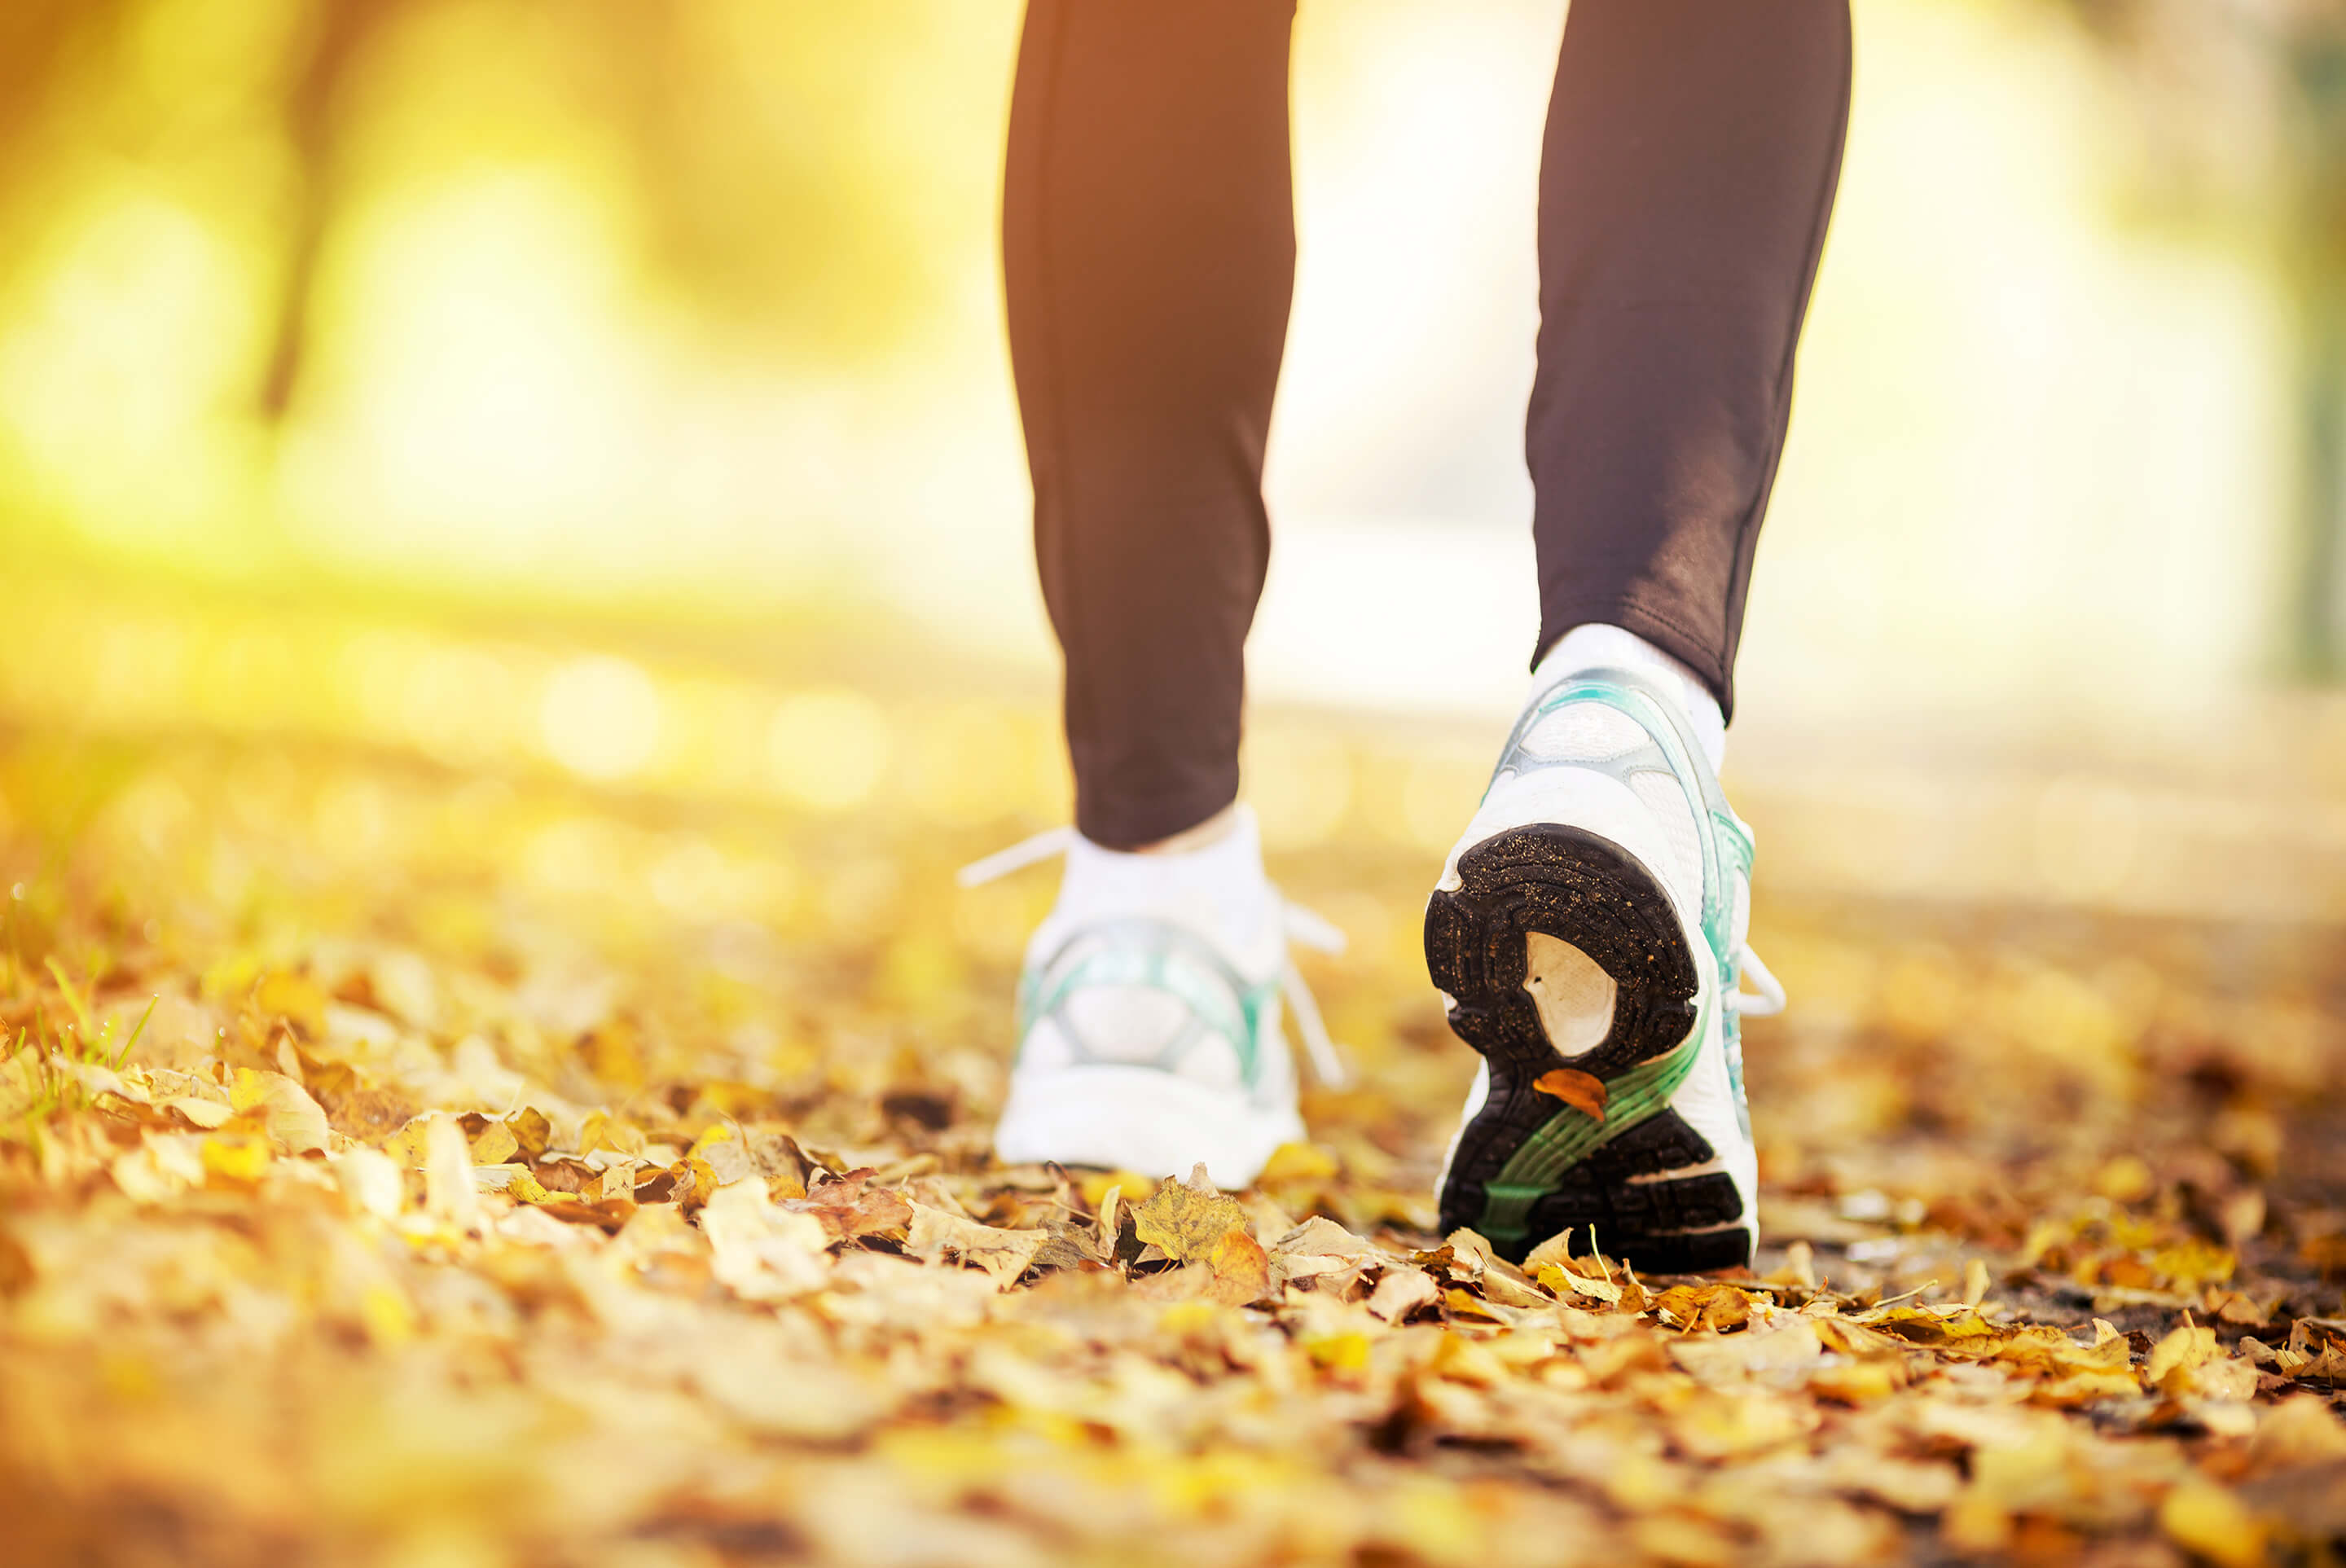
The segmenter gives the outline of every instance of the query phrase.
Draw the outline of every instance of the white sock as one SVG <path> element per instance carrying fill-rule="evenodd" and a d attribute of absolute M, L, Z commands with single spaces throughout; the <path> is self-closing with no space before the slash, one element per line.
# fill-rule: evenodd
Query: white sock
<path fill-rule="evenodd" d="M 1279 902 L 1262 865 L 1258 822 L 1250 806 L 1236 807 L 1229 830 L 1209 843 L 1192 850 L 1133 853 L 1105 848 L 1078 835 L 1067 851 L 1059 897 L 1046 927 L 1055 928 L 1128 914 L 1174 920 L 1209 938 L 1240 968 L 1254 971 L 1279 940 Z"/>
<path fill-rule="evenodd" d="M 1531 702 L 1563 678 L 1585 670 L 1601 667 L 1628 668 L 1652 678 L 1676 697 L 1714 772 L 1722 767 L 1727 727 L 1721 708 L 1707 685 L 1683 662 L 1627 629 L 1594 622 L 1573 628 L 1551 648 L 1534 672 Z"/>

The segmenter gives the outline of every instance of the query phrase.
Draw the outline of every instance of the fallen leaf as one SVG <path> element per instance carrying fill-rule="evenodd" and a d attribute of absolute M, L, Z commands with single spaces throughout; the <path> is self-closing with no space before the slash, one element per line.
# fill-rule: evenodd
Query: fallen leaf
<path fill-rule="evenodd" d="M 1532 1085 L 1535 1090 L 1560 1100 L 1580 1110 L 1600 1124 L 1606 1120 L 1610 1090 L 1604 1081 L 1586 1072 L 1560 1066 L 1535 1078 Z"/>
<path fill-rule="evenodd" d="M 814 1216 L 791 1211 L 770 1201 L 760 1180 L 747 1180 L 719 1188 L 699 1212 L 699 1225 L 710 1245 L 712 1270 L 718 1281 L 746 1300 L 768 1301 L 790 1298 L 820 1288 L 828 1280 L 831 1262 L 826 1251 L 832 1239 L 823 1223 Z"/>
<path fill-rule="evenodd" d="M 1247 1220 L 1242 1207 L 1214 1186 L 1200 1163 L 1187 1181 L 1165 1183 L 1145 1202 L 1134 1207 L 1132 1213 L 1135 1233 L 1142 1242 L 1158 1247 L 1169 1259 L 1184 1263 L 1208 1257 L 1231 1230 L 1243 1230 Z"/>
<path fill-rule="evenodd" d="M 1698 1380 L 1710 1384 L 1726 1384 L 1771 1373 L 1803 1371 L 1820 1359 L 1825 1348 L 1814 1323 L 1796 1318 L 1777 1327 L 1754 1327 L 1745 1333 L 1680 1338 L 1672 1341 L 1668 1349 L 1672 1360 Z"/>
<path fill-rule="evenodd" d="M 491 1120 L 470 1139 L 470 1158 L 475 1166 L 500 1166 L 515 1157 L 520 1152 L 519 1141 L 513 1128 L 503 1120 Z"/>
<path fill-rule="evenodd" d="M 1007 1290 L 1027 1268 L 1049 1235 L 1043 1229 L 999 1229 L 921 1204 L 911 1204 L 913 1213 L 905 1250 L 913 1256 L 932 1263 L 952 1259 L 984 1270 L 1000 1289 Z"/>
<path fill-rule="evenodd" d="M 1259 1300 L 1270 1292 L 1270 1259 L 1261 1246 L 1246 1230 L 1235 1228 L 1228 1230 L 1206 1259 L 1212 1277 L 1208 1296 L 1225 1306 L 1243 1307 Z"/>
<path fill-rule="evenodd" d="M 360 1208 L 380 1219 L 396 1219 L 405 1202 L 404 1177 L 398 1165 L 388 1156 L 377 1151 L 362 1147 L 350 1149 L 331 1157 L 328 1164 L 343 1193 Z"/>
<path fill-rule="evenodd" d="M 1740 1327 L 1751 1319 L 1752 1298 L 1729 1284 L 1699 1286 L 1681 1285 L 1665 1290 L 1654 1300 L 1653 1310 L 1667 1325 L 1687 1330 L 1706 1329 L 1725 1332 Z"/>
<path fill-rule="evenodd" d="M 2171 1489 L 2159 1505 L 2157 1521 L 2161 1531 L 2179 1546 L 2223 1568 L 2259 1568 L 2266 1561 L 2266 1529 L 2232 1493 L 2207 1481 L 2191 1478 Z"/>
<path fill-rule="evenodd" d="M 816 1217 L 834 1243 L 901 1230 L 912 1222 L 915 1207 L 903 1195 L 886 1186 L 875 1185 L 873 1172 L 868 1168 L 855 1171 L 840 1179 L 824 1182 L 809 1190 L 804 1197 L 784 1200 L 783 1208 Z"/>
<path fill-rule="evenodd" d="M 459 1232 L 476 1232 L 483 1227 L 483 1215 L 467 1144 L 456 1119 L 442 1113 L 429 1116 L 424 1138 L 423 1166 L 426 1186 L 425 1211 L 434 1218 Z"/>
<path fill-rule="evenodd" d="M 1370 1313 L 1389 1322 L 1399 1323 L 1416 1311 L 1437 1301 L 1441 1290 L 1430 1276 L 1413 1267 L 1403 1266 L 1387 1268 L 1365 1303 Z"/>
<path fill-rule="evenodd" d="M 1385 1257 L 1375 1246 L 1324 1217 L 1313 1216 L 1281 1237 L 1269 1248 L 1274 1284 L 1308 1283 L 1316 1290 L 1337 1295 L 1344 1295 L 1367 1269 Z"/>
<path fill-rule="evenodd" d="M 258 1182 L 265 1175 L 272 1156 L 269 1141 L 252 1133 L 218 1132 L 205 1135 L 201 1145 L 202 1168 L 209 1176 L 233 1183 L 249 1184 Z"/>
<path fill-rule="evenodd" d="M 2151 1351 L 2143 1370 L 2144 1380 L 2153 1386 L 2164 1386 L 2171 1374 L 2197 1368 L 2218 1353 L 2217 1336 L 2212 1329 L 2192 1323 L 2188 1313 L 2185 1322 L 2162 1338 Z"/>
<path fill-rule="evenodd" d="M 2247 1465 L 2251 1475 L 2291 1468 L 2346 1461 L 2346 1425 L 2325 1400 L 2312 1394 L 2295 1394 L 2263 1411 L 2248 1448 Z"/>
<path fill-rule="evenodd" d="M 237 1114 L 230 1106 L 223 1103 L 181 1095 L 168 1098 L 158 1103 L 193 1126 L 208 1131 L 220 1128 Z"/>

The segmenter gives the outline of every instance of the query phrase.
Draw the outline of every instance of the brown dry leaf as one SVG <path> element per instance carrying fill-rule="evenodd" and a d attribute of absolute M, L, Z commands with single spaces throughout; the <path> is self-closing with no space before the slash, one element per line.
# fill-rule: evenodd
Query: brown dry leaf
<path fill-rule="evenodd" d="M 892 1188 L 875 1185 L 875 1173 L 867 1167 L 811 1188 L 804 1197 L 785 1200 L 782 1207 L 789 1211 L 809 1215 L 819 1220 L 833 1242 L 841 1242 L 902 1230 L 913 1222 L 915 1206 Z"/>
<path fill-rule="evenodd" d="M 1684 1285 L 1669 1288 L 1654 1299 L 1652 1310 L 1668 1326 L 1691 1331 L 1706 1329 L 1725 1333 L 1749 1322 L 1752 1312 L 1752 1297 L 1729 1284 L 1698 1286 Z"/>
<path fill-rule="evenodd" d="M 1208 1258 L 1230 1231 L 1245 1229 L 1246 1217 L 1242 1207 L 1215 1186 L 1199 1163 L 1186 1181 L 1163 1183 L 1148 1199 L 1131 1209 L 1135 1233 L 1142 1243 L 1158 1246 L 1169 1259 L 1181 1263 Z"/>
<path fill-rule="evenodd" d="M 688 1156 L 677 1161 L 638 1186 L 634 1196 L 639 1203 L 675 1203 L 688 1214 L 698 1209 L 719 1186 L 716 1173 L 705 1160 Z"/>
<path fill-rule="evenodd" d="M 709 1165 L 720 1187 L 755 1179 L 764 1185 L 752 1157 L 740 1142 L 729 1138 L 719 1141 L 704 1141 L 696 1146 L 696 1155 Z"/>
<path fill-rule="evenodd" d="M 537 1206 L 536 1211 L 566 1223 L 596 1227 L 609 1234 L 616 1234 L 625 1227 L 638 1207 L 629 1198 L 616 1196 L 602 1197 L 588 1201 L 552 1193 Z"/>
<path fill-rule="evenodd" d="M 1314 1216 L 1282 1236 L 1269 1248 L 1275 1284 L 1308 1283 L 1316 1290 L 1337 1295 L 1345 1294 L 1368 1268 L 1385 1259 L 1376 1247 L 1325 1217 Z"/>
<path fill-rule="evenodd" d="M 1800 1372 L 1812 1367 L 1825 1352 L 1822 1339 L 1813 1321 L 1797 1318 L 1772 1327 L 1754 1326 L 1746 1332 L 1729 1335 L 1691 1336 L 1673 1340 L 1668 1349 L 1673 1361 L 1699 1380 L 1718 1385 L 1779 1372 Z"/>
<path fill-rule="evenodd" d="M 1043 1229 L 999 1229 L 918 1203 L 910 1205 L 913 1214 L 905 1249 L 913 1256 L 933 1263 L 950 1259 L 984 1270 L 1001 1290 L 1006 1290 L 1025 1272 L 1049 1235 Z"/>
<path fill-rule="evenodd" d="M 1559 1067 L 1543 1074 L 1533 1081 L 1533 1088 L 1575 1107 L 1601 1124 L 1606 1119 L 1610 1090 L 1604 1081 L 1588 1073 L 1566 1067 Z"/>
<path fill-rule="evenodd" d="M 1399 1323 L 1419 1309 L 1433 1304 L 1441 1296 L 1440 1287 L 1425 1272 L 1406 1265 L 1387 1268 L 1365 1303 L 1369 1312 L 1389 1322 Z"/>

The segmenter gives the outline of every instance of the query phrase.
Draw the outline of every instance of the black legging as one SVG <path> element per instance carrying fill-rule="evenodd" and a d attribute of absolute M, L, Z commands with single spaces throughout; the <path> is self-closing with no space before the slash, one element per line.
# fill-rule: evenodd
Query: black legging
<path fill-rule="evenodd" d="M 1270 537 L 1260 483 L 1295 266 L 1286 91 L 1292 0 L 1029 0 L 1011 117 L 1004 219 L 1010 341 L 1035 496 L 1035 545 L 1046 601 L 1066 658 L 1066 715 L 1081 831 L 1099 843 L 1129 848 L 1200 823 L 1236 798 L 1245 639 L 1264 578 Z M 1539 194 L 1540 326 L 1526 434 L 1543 616 L 1534 658 L 1577 624 L 1605 622 L 1634 631 L 1701 673 L 1726 706 L 1756 539 L 1788 422 L 1792 360 L 1839 173 L 1851 69 L 1848 0 L 1574 0 L 1548 112 Z"/>

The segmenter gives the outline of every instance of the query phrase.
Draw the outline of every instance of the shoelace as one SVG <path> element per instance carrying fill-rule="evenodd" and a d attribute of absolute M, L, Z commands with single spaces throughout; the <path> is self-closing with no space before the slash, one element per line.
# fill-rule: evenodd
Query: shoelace
<path fill-rule="evenodd" d="M 1737 949 L 1740 972 L 1758 988 L 1757 993 L 1738 991 L 1727 997 L 1728 1009 L 1744 1016 L 1767 1016 L 1781 1013 L 1787 1004 L 1787 994 L 1782 985 L 1746 942 Z"/>
<path fill-rule="evenodd" d="M 1316 1000 L 1291 959 L 1284 961 L 1279 978 L 1315 1075 L 1331 1090 L 1350 1088 L 1353 1078 L 1341 1052 L 1330 1036 Z M 977 887 L 1056 856 L 1065 855 L 1076 840 L 1076 830 L 1070 825 L 1046 830 L 964 866 L 955 875 L 962 887 Z M 1290 943 L 1331 955 L 1344 952 L 1348 942 L 1341 931 L 1318 913 L 1277 896 L 1284 933 Z"/>

